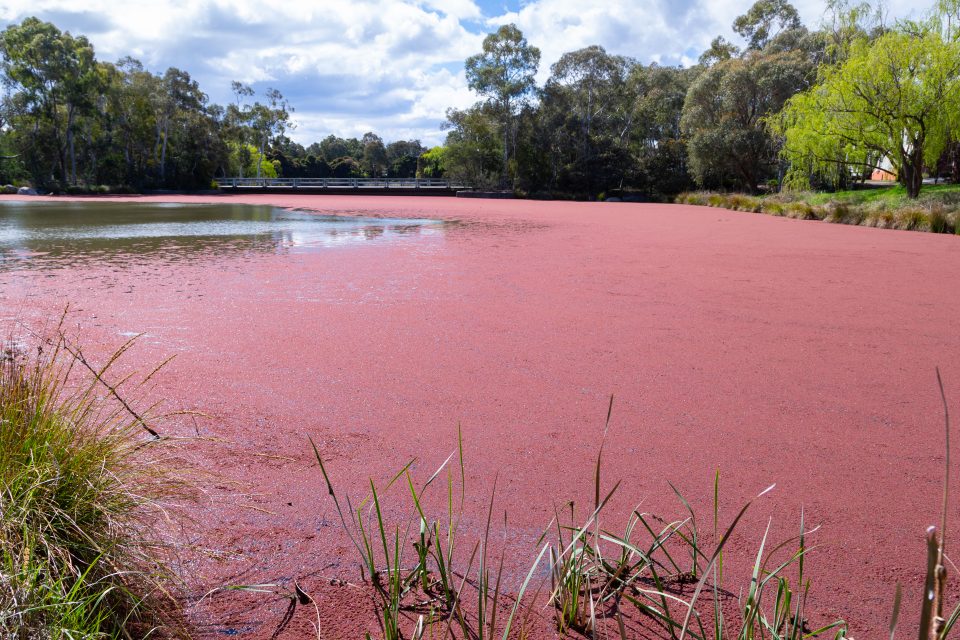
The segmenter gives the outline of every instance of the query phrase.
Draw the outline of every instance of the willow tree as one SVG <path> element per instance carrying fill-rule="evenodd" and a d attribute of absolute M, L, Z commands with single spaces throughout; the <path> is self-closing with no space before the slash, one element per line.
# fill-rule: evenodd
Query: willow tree
<path fill-rule="evenodd" d="M 791 163 L 790 179 L 794 183 L 804 183 L 810 175 L 848 172 L 857 167 L 881 168 L 884 159 L 890 163 L 910 198 L 916 198 L 921 190 L 924 166 L 933 166 L 960 125 L 960 43 L 946 40 L 933 30 L 919 34 L 896 31 L 888 32 L 872 42 L 861 40 L 853 44 L 848 57 L 841 64 L 824 69 L 817 85 L 791 99 L 773 126 L 784 138 L 783 154 Z"/>

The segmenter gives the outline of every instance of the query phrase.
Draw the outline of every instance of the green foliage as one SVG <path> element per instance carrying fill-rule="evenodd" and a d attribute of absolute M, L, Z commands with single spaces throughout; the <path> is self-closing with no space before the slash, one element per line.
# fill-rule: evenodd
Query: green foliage
<path fill-rule="evenodd" d="M 347 156 L 335 159 L 330 164 L 330 169 L 331 177 L 342 178 L 356 178 L 363 177 L 364 173 L 361 165 L 356 159 Z"/>
<path fill-rule="evenodd" d="M 707 187 L 736 187 L 752 192 L 771 175 L 776 175 L 777 141 L 767 130 L 763 118 L 777 112 L 788 99 L 804 86 L 813 69 L 808 57 L 798 50 L 768 52 L 752 52 L 742 58 L 734 58 L 720 62 L 705 70 L 691 85 L 684 102 L 681 126 L 686 136 L 691 171 L 699 185 Z"/>
<path fill-rule="evenodd" d="M 0 51 L 3 73 L 14 92 L 7 101 L 11 121 L 24 126 L 14 128 L 23 136 L 18 145 L 27 155 L 28 166 L 38 174 L 38 183 L 49 183 L 58 177 L 64 184 L 77 182 L 77 167 L 75 141 L 79 119 L 94 110 L 96 99 L 102 89 L 102 77 L 95 62 L 93 47 L 84 36 L 76 37 L 60 31 L 55 25 L 30 17 L 20 24 L 7 27 L 0 35 Z M 48 174 L 49 168 L 41 169 L 50 156 L 55 161 L 51 164 L 57 168 L 57 175 Z M 31 124 L 34 128 L 30 134 L 26 130 Z"/>
<path fill-rule="evenodd" d="M 254 177 L 258 175 L 265 178 L 274 178 L 279 177 L 274 161 L 259 156 L 258 150 L 253 144 L 246 144 L 230 143 L 228 146 L 229 150 L 228 163 L 229 171 L 231 175 Z M 259 170 L 257 166 L 258 160 L 260 165 Z"/>
<path fill-rule="evenodd" d="M 227 106 L 224 130 L 230 143 L 237 145 L 242 151 L 249 142 L 255 143 L 255 158 L 251 175 L 242 173 L 238 175 L 259 178 L 276 177 L 276 167 L 272 170 L 274 175 L 266 175 L 267 166 L 264 162 L 270 143 L 284 140 L 284 134 L 289 123 L 290 113 L 293 109 L 277 89 L 266 89 L 265 96 L 267 101 L 265 105 L 258 101 L 251 105 L 246 104 L 244 100 L 254 95 L 254 90 L 236 81 L 231 84 L 237 100 L 235 105 Z M 247 169 L 245 153 L 239 159 L 239 169 Z"/>
<path fill-rule="evenodd" d="M 3 75 L 10 91 L 4 100 L 2 116 L 9 127 L 4 135 L 4 150 L 16 157 L 15 170 L 29 175 L 34 185 L 55 190 L 86 185 L 123 184 L 139 186 L 193 188 L 205 186 L 226 154 L 218 137 L 215 109 L 206 106 L 207 98 L 186 72 L 172 68 L 160 77 L 145 71 L 139 62 L 125 57 L 115 65 L 96 61 L 92 45 L 83 37 L 60 32 L 54 25 L 30 18 L 6 28 L 0 36 Z"/>
<path fill-rule="evenodd" d="M 733 24 L 733 28 L 736 33 L 748 41 L 750 49 L 760 50 L 766 47 L 775 36 L 781 31 L 801 28 L 801 24 L 797 10 L 786 0 L 757 0 L 746 13 L 736 18 Z"/>
<path fill-rule="evenodd" d="M 628 91 L 633 107 L 629 122 L 633 125 L 628 134 L 630 155 L 636 167 L 630 183 L 652 195 L 662 196 L 675 194 L 691 187 L 692 181 L 688 166 L 688 152 L 681 128 L 682 109 L 690 85 L 698 73 L 698 69 L 685 69 L 652 64 L 648 66 L 638 65 L 632 68 L 628 81 Z"/>
<path fill-rule="evenodd" d="M 445 175 L 446 167 L 445 160 L 446 148 L 442 146 L 436 146 L 422 153 L 418 159 L 417 178 L 440 178 Z"/>
<path fill-rule="evenodd" d="M 854 42 L 846 59 L 838 65 L 823 68 L 817 85 L 792 98 L 779 118 L 773 120 L 773 129 L 785 139 L 783 154 L 791 163 L 792 182 L 803 186 L 810 176 L 850 172 L 859 167 L 879 167 L 884 158 L 890 162 L 911 198 L 919 196 L 925 166 L 934 165 L 960 127 L 960 43 L 943 39 L 939 33 L 930 30 L 920 36 L 900 31 L 890 31 L 872 42 L 862 39 Z"/>
<path fill-rule="evenodd" d="M 381 137 L 371 132 L 367 132 L 361 141 L 363 146 L 363 153 L 361 159 L 361 166 L 365 175 L 369 177 L 382 177 L 386 174 L 389 162 L 385 145 Z"/>
<path fill-rule="evenodd" d="M 387 176 L 395 178 L 413 178 L 417 176 L 418 162 L 420 157 L 426 150 L 419 140 L 398 140 L 387 144 L 385 148 L 387 167 Z"/>
<path fill-rule="evenodd" d="M 447 110 L 447 126 L 451 128 L 446 137 L 445 149 L 442 156 L 446 175 L 453 178 L 462 180 L 479 187 L 491 187 L 497 183 L 502 170 L 501 159 L 503 150 L 501 137 L 497 135 L 499 126 L 497 116 L 485 105 L 479 104 L 465 110 Z"/>
<path fill-rule="evenodd" d="M 465 71 L 469 88 L 488 98 L 488 111 L 497 114 L 502 142 L 502 163 L 500 168 L 505 181 L 510 165 L 511 149 L 515 143 L 514 121 L 517 110 L 535 87 L 534 79 L 540 60 L 540 50 L 529 44 L 515 25 L 509 24 L 500 27 L 497 31 L 486 36 L 482 45 L 482 52 L 468 58 L 465 62 Z"/>
<path fill-rule="evenodd" d="M 622 134 L 628 127 L 632 112 L 627 86 L 628 61 L 623 57 L 610 55 L 602 47 L 592 46 L 564 54 L 551 68 L 551 76 L 543 90 L 540 115 L 544 122 L 543 142 L 555 149 L 556 185 L 566 190 L 594 194 L 603 190 L 620 188 L 630 170 L 629 137 Z"/>

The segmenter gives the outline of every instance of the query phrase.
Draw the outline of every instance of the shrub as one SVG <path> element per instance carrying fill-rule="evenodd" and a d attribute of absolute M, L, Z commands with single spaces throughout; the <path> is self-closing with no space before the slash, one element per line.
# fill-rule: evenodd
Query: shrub
<path fill-rule="evenodd" d="M 953 233 L 954 231 L 953 226 L 947 217 L 942 206 L 932 206 L 928 217 L 929 219 L 929 223 L 930 231 L 934 233 Z"/>
<path fill-rule="evenodd" d="M 928 230 L 930 227 L 930 222 L 928 214 L 925 210 L 917 208 L 907 208 L 896 213 L 897 224 L 897 228 L 905 230 Z"/>
<path fill-rule="evenodd" d="M 726 205 L 721 205 L 738 211 L 751 212 L 761 212 L 761 200 L 755 197 L 738 194 L 732 194 L 726 197 Z"/>
<path fill-rule="evenodd" d="M 152 429 L 110 385 L 106 396 L 99 393 L 113 359 L 93 379 L 81 379 L 79 371 L 90 369 L 83 355 L 62 337 L 44 342 L 32 362 L 10 346 L 0 350 L 0 636 L 7 638 L 141 637 L 160 626 L 171 626 L 169 580 L 161 562 L 167 547 L 154 531 L 161 512 L 159 501 L 179 494 L 179 488 L 163 470 L 157 441 L 140 437 Z"/>
<path fill-rule="evenodd" d="M 779 202 L 775 202 L 765 201 L 762 206 L 763 212 L 771 215 L 778 216 L 783 216 L 785 213 L 785 206 Z"/>
<path fill-rule="evenodd" d="M 805 202 L 798 201 L 787 203 L 785 206 L 786 215 L 789 217 L 803 220 L 818 219 L 812 206 Z"/>

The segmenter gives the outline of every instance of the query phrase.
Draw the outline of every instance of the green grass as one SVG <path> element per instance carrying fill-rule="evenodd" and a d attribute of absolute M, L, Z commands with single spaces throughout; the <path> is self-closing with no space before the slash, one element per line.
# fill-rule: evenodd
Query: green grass
<path fill-rule="evenodd" d="M 904 187 L 897 185 L 889 187 L 868 188 L 831 193 L 809 192 L 789 192 L 760 196 L 731 193 L 688 192 L 677 197 L 676 203 L 711 206 L 741 211 L 796 218 L 875 227 L 953 234 L 960 234 L 960 185 L 925 185 L 917 199 L 908 199 Z"/>
<path fill-rule="evenodd" d="M 159 519 L 169 515 L 162 502 L 180 491 L 178 486 L 163 469 L 158 441 L 148 434 L 145 417 L 120 396 L 118 386 L 106 383 L 110 368 L 127 345 L 103 367 L 88 369 L 89 360 L 60 333 L 53 339 L 40 341 L 37 356 L 29 358 L 15 348 L 0 348 L 0 637 L 16 640 L 39 638 L 144 638 L 160 631 L 177 632 L 169 578 L 162 561 L 169 547 L 153 533 Z"/>

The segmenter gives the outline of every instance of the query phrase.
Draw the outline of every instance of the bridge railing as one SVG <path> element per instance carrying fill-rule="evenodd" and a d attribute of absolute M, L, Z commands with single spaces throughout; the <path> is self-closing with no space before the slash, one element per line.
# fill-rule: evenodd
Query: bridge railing
<path fill-rule="evenodd" d="M 396 178 L 251 178 L 228 177 L 215 179 L 221 188 L 286 188 L 295 189 L 299 188 L 324 189 L 418 189 L 431 190 L 443 189 L 450 190 L 466 189 L 470 187 L 461 181 L 440 179 Z"/>

